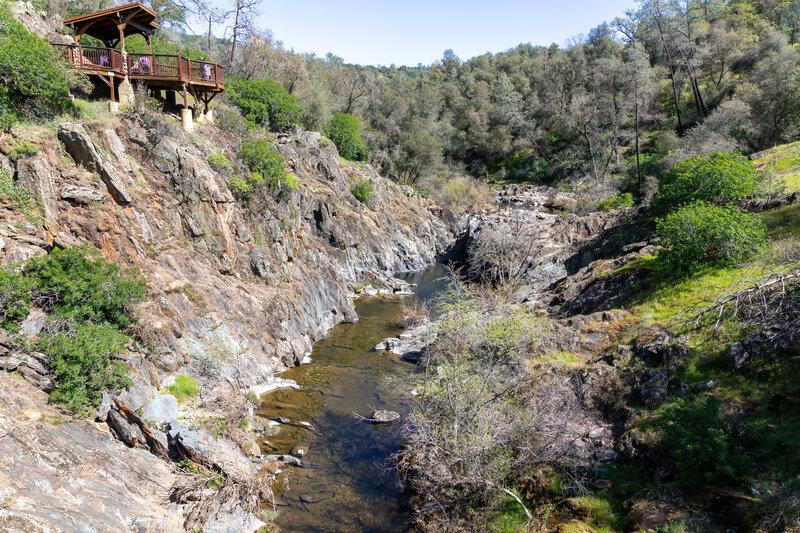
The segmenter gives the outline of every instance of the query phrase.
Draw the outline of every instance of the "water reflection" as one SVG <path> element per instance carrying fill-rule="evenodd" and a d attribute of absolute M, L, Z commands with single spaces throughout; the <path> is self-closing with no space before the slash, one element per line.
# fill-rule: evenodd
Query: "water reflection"
<path fill-rule="evenodd" d="M 295 380 L 302 386 L 302 390 L 280 390 L 265 395 L 260 415 L 270 418 L 283 416 L 291 421 L 276 437 L 270 437 L 263 447 L 266 453 L 290 453 L 297 445 L 309 448 L 303 460 L 314 465 L 314 469 L 291 469 L 287 488 L 279 493 L 279 514 L 277 523 L 283 532 L 402 532 L 411 530 L 408 495 L 387 463 L 387 458 L 400 448 L 399 425 L 379 426 L 358 420 L 353 414 L 368 416 L 376 409 L 389 409 L 406 415 L 410 406 L 410 396 L 381 388 L 381 375 L 413 370 L 413 366 L 393 354 L 374 352 L 373 348 L 381 339 L 399 334 L 398 322 L 402 316 L 402 299 L 369 299 L 356 303 L 359 322 L 336 326 L 326 338 L 316 344 L 312 354 L 313 364 L 289 369 L 280 376 Z M 424 272 L 397 275 L 418 286 L 417 293 L 427 301 L 442 288 L 444 268 L 436 267 Z M 300 425 L 301 420 L 311 422 L 312 429 Z"/>

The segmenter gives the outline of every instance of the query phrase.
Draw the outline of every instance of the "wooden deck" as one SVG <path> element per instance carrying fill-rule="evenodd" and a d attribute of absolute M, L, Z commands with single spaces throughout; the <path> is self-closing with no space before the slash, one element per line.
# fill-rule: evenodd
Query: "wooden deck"
<path fill-rule="evenodd" d="M 78 70 L 90 75 L 113 78 L 127 76 L 131 81 L 143 80 L 149 88 L 180 90 L 186 87 L 190 93 L 224 92 L 224 75 L 223 68 L 217 64 L 203 61 L 191 60 L 179 55 L 121 53 L 121 51 L 111 48 L 53 44 L 63 59 L 69 63 L 73 70 Z"/>

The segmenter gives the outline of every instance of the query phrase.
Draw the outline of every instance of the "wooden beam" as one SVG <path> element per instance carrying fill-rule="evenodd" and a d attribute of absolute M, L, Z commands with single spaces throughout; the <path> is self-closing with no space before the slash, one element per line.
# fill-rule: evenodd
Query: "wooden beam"
<path fill-rule="evenodd" d="M 93 20 L 85 24 L 75 33 L 74 38 L 75 44 L 78 45 L 82 35 L 97 21 Z"/>

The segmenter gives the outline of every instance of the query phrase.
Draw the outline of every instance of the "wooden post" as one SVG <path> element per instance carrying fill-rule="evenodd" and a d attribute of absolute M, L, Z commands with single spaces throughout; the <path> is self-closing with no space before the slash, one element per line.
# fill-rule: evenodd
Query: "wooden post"
<path fill-rule="evenodd" d="M 148 49 L 148 54 L 152 55 L 151 35 L 148 33 L 146 34 Z"/>
<path fill-rule="evenodd" d="M 110 84 L 110 91 L 111 103 L 115 102 L 115 86 L 113 74 L 109 76 Z"/>
<path fill-rule="evenodd" d="M 124 32 L 125 24 L 118 24 L 119 35 L 121 50 L 123 52 L 125 52 L 125 45 Z"/>

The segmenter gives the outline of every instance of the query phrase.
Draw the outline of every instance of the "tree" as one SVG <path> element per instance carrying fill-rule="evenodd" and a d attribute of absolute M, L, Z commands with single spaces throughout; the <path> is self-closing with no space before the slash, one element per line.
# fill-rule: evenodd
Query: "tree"
<path fill-rule="evenodd" d="M 753 118 L 766 144 L 770 146 L 792 139 L 797 132 L 797 124 L 800 117 L 800 55 L 796 49 L 789 47 L 777 53 L 772 53 L 757 64 L 743 93 L 743 98 L 751 106 Z"/>
<path fill-rule="evenodd" d="M 337 113 L 331 118 L 326 127 L 325 134 L 336 146 L 340 155 L 346 159 L 361 161 L 365 160 L 367 153 L 367 146 L 364 138 L 360 135 L 359 131 L 361 127 L 357 119 L 351 115 L 341 113 Z"/>
<path fill-rule="evenodd" d="M 271 80 L 234 80 L 229 85 L 229 97 L 234 104 L 238 106 L 247 120 L 256 124 L 266 126 L 275 131 L 285 131 L 299 122 L 299 109 L 296 98 L 288 93 L 281 85 Z"/>
<path fill-rule="evenodd" d="M 748 260 L 763 250 L 767 242 L 766 227 L 759 216 L 747 213 L 734 206 L 718 206 L 701 201 L 697 201 L 677 210 L 658 221 L 656 234 L 662 239 L 663 247 L 658 256 L 670 270 L 678 272 L 692 272 L 709 265 L 718 264 L 735 264 Z"/>
<path fill-rule="evenodd" d="M 368 71 L 357 68 L 347 67 L 340 67 L 331 72 L 330 77 L 330 83 L 333 93 L 338 96 L 341 100 L 340 106 L 343 113 L 347 114 L 351 113 L 354 104 L 359 100 L 371 94 L 376 90 L 377 86 L 374 80 L 374 76 Z"/>
<path fill-rule="evenodd" d="M 718 205 L 729 205 L 737 202 L 754 191 L 756 174 L 755 167 L 749 159 L 738 154 L 713 153 L 689 158 L 670 169 L 661 181 L 658 194 L 654 200 L 654 208 L 661 212 L 680 207 L 695 201 L 703 201 Z"/>
<path fill-rule="evenodd" d="M 258 14 L 258 7 L 263 0 L 234 0 L 233 8 L 223 15 L 225 20 L 232 19 L 232 24 L 230 27 L 230 36 L 231 48 L 229 58 L 229 64 L 233 64 L 235 57 L 237 44 L 245 40 L 255 32 L 255 19 Z"/>

